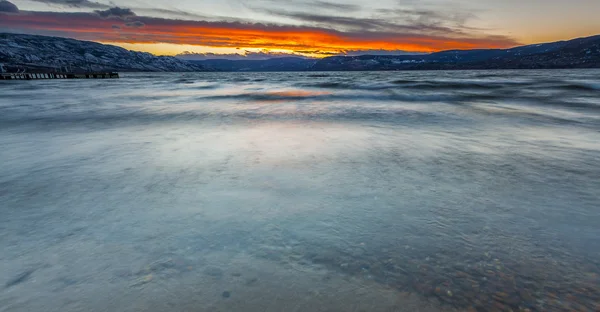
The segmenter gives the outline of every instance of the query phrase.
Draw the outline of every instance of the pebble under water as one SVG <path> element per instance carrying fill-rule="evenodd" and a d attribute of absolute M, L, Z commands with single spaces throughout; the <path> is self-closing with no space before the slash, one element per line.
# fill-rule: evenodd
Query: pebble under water
<path fill-rule="evenodd" d="M 600 70 L 544 70 L 534 71 L 223 73 L 153 73 L 123 74 L 119 80 L 9 81 L 0 85 L 0 311 L 577 311 L 600 311 Z"/>

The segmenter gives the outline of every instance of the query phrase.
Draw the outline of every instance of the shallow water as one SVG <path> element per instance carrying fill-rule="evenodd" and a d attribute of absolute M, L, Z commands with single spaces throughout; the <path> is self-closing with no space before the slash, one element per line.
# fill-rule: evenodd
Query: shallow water
<path fill-rule="evenodd" d="M 598 311 L 600 289 L 600 70 L 534 71 L 311 73 L 245 73 L 125 74 L 120 80 L 11 81 L 0 83 L 0 311 L 455 311 Z"/>

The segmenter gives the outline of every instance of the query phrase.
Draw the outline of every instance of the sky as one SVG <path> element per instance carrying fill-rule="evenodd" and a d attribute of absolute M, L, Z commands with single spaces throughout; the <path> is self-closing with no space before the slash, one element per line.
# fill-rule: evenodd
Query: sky
<path fill-rule="evenodd" d="M 238 57 L 257 58 L 285 55 L 300 55 L 310 57 L 323 57 L 333 55 L 424 53 L 450 49 L 507 48 L 519 45 L 563 40 L 600 34 L 600 0 L 345 0 L 148 0 L 0 0 L 0 32 L 8 32 L 60 36 L 112 44 L 133 50 L 148 52 L 159 55 L 178 55 L 190 58 Z"/>

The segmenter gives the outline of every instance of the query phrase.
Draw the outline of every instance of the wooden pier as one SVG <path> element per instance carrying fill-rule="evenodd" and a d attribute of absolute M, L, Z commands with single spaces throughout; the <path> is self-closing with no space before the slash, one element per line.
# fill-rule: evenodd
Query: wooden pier
<path fill-rule="evenodd" d="M 0 73 L 0 80 L 23 80 L 46 79 L 102 79 L 119 78 L 119 74 L 116 72 L 95 72 L 93 73 Z"/>

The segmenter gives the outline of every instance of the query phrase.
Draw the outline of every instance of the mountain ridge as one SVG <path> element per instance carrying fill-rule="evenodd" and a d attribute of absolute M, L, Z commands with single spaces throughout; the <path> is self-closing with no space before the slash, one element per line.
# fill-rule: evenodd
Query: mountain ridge
<path fill-rule="evenodd" d="M 294 68 L 302 68 L 306 71 L 350 71 L 373 70 L 449 70 L 472 69 L 540 69 L 563 68 L 600 68 L 600 35 L 585 37 L 562 41 L 521 46 L 505 49 L 448 50 L 426 54 L 404 55 L 374 55 L 346 56 L 332 56 L 317 60 L 297 58 L 294 64 Z M 227 61 L 205 60 L 190 61 L 218 71 L 288 71 L 296 69 L 283 66 L 278 67 L 268 66 L 266 61 L 253 61 L 235 60 Z M 269 59 L 270 64 L 276 59 Z"/>
<path fill-rule="evenodd" d="M 246 71 L 341 71 L 400 70 L 523 69 L 582 68 L 600 68 L 600 35 L 547 43 L 535 44 L 503 49 L 448 50 L 427 54 L 403 55 L 382 55 L 332 56 L 321 59 L 315 59 L 296 57 L 280 57 L 263 60 L 231 60 L 225 59 L 185 60 L 169 56 L 157 56 L 144 52 L 130 51 L 120 47 L 88 41 L 82 41 L 68 38 L 6 33 L 0 33 L 0 63 L 4 63 L 6 68 L 51 71 L 68 66 L 73 71 L 168 71 L 176 72 L 207 71 L 241 72 Z"/>
<path fill-rule="evenodd" d="M 66 67 L 72 72 L 99 71 L 136 71 L 140 72 L 149 71 L 177 71 L 184 72 L 207 70 L 199 64 L 195 64 L 169 56 L 155 56 L 149 53 L 132 51 L 116 46 L 89 41 L 84 41 L 68 38 L 8 33 L 0 33 L 0 61 L 8 70 L 51 71 L 61 70 Z"/>

